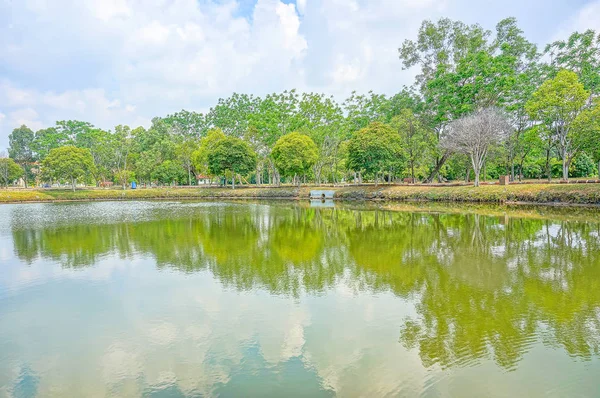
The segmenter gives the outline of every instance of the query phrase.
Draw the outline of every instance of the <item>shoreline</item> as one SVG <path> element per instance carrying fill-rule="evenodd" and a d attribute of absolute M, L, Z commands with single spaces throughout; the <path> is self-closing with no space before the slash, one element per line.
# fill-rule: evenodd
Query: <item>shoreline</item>
<path fill-rule="evenodd" d="M 310 190 L 333 190 L 335 201 L 402 202 L 429 202 L 502 204 L 520 206 L 532 205 L 566 207 L 600 207 L 600 184 L 515 184 L 502 186 L 498 185 L 483 185 L 477 188 L 470 186 L 382 185 L 376 186 L 370 185 L 335 187 L 320 186 L 282 187 L 240 187 L 235 189 L 219 187 L 143 188 L 132 190 L 90 188 L 73 191 L 69 189 L 0 189 L 0 204 L 76 202 L 151 200 L 291 200 L 309 199 Z"/>

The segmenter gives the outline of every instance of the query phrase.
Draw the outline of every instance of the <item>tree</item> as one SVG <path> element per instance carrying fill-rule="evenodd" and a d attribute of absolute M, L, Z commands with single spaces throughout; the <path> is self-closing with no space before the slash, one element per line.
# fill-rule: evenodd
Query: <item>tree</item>
<path fill-rule="evenodd" d="M 9 137 L 9 157 L 15 161 L 25 172 L 24 180 L 26 188 L 31 163 L 34 161 L 33 144 L 35 136 L 32 130 L 23 124 L 22 126 L 13 130 Z"/>
<path fill-rule="evenodd" d="M 43 160 L 52 149 L 67 145 L 72 145 L 73 143 L 69 141 L 68 137 L 64 131 L 60 131 L 53 127 L 39 130 L 35 133 L 35 138 L 32 147 L 37 156 L 36 156 L 38 160 Z"/>
<path fill-rule="evenodd" d="M 500 111 L 496 108 L 484 108 L 469 115 L 452 122 L 449 126 L 448 130 L 442 138 L 441 146 L 452 152 L 464 153 L 470 156 L 471 162 L 475 176 L 474 186 L 479 186 L 480 173 L 491 145 L 500 143 L 509 135 L 512 128 L 505 114 Z"/>
<path fill-rule="evenodd" d="M 209 171 L 215 175 L 224 175 L 231 174 L 232 180 L 232 189 L 235 189 L 235 178 L 239 175 L 246 175 L 254 169 L 256 165 L 256 155 L 249 144 L 240 139 L 233 137 L 226 137 L 215 144 L 209 151 L 207 157 Z"/>
<path fill-rule="evenodd" d="M 207 130 L 207 124 L 205 116 L 203 114 L 190 111 L 182 110 L 162 119 L 169 127 L 172 134 L 183 137 L 186 139 L 199 139 L 205 135 Z"/>
<path fill-rule="evenodd" d="M 63 178 L 71 182 L 72 190 L 75 191 L 76 184 L 77 180 L 94 173 L 94 164 L 91 152 L 85 148 L 78 148 L 72 145 L 68 145 L 58 148 L 52 149 L 42 163 L 42 170 L 45 176 L 54 179 L 58 179 Z"/>
<path fill-rule="evenodd" d="M 170 160 L 166 160 L 159 165 L 155 168 L 151 175 L 152 179 L 157 181 L 162 184 L 169 184 L 176 183 L 185 178 L 185 174 L 180 164 L 177 163 Z"/>
<path fill-rule="evenodd" d="M 111 166 L 114 161 L 114 153 L 111 147 L 111 142 L 113 138 L 110 132 L 95 128 L 87 128 L 84 129 L 76 135 L 75 144 L 77 147 L 89 149 L 94 161 L 96 177 L 96 181 L 106 181 L 111 173 L 112 173 Z"/>
<path fill-rule="evenodd" d="M 299 184 L 300 180 L 298 176 L 307 174 L 316 162 L 318 158 L 318 148 L 312 139 L 306 135 L 301 134 L 297 132 L 292 132 L 281 137 L 275 144 L 272 151 L 272 155 L 275 166 L 283 176 L 293 177 Z"/>
<path fill-rule="evenodd" d="M 399 115 L 394 117 L 391 122 L 391 126 L 397 131 L 400 137 L 410 172 L 411 178 L 415 180 L 415 167 L 425 160 L 428 152 L 432 149 L 434 142 L 434 138 L 432 132 L 428 130 L 414 113 L 409 109 L 403 109 Z"/>
<path fill-rule="evenodd" d="M 218 142 L 226 138 L 226 137 L 222 130 L 218 128 L 214 128 L 209 130 L 206 136 L 201 139 L 198 148 L 192 154 L 192 161 L 193 165 L 197 171 L 201 173 L 210 174 L 208 162 L 208 155 Z"/>
<path fill-rule="evenodd" d="M 0 153 L 0 183 L 7 188 L 9 183 L 13 182 L 19 178 L 24 175 L 24 171 L 13 159 L 6 157 L 6 153 Z"/>
<path fill-rule="evenodd" d="M 577 132 L 578 137 L 577 141 L 581 143 L 582 147 L 590 154 L 592 158 L 597 164 L 599 178 L 600 176 L 600 148 L 598 144 L 600 143 L 600 100 L 598 97 L 592 104 L 592 105 L 581 112 L 575 120 L 573 124 L 573 130 Z"/>
<path fill-rule="evenodd" d="M 544 82 L 527 103 L 526 108 L 529 115 L 543 123 L 550 133 L 556 145 L 563 164 L 562 168 L 563 180 L 568 180 L 569 167 L 574 157 L 586 144 L 585 136 L 579 128 L 573 128 L 578 125 L 575 121 L 585 108 L 589 95 L 575 73 L 567 70 L 561 70 L 555 77 Z"/>
<path fill-rule="evenodd" d="M 571 70 L 577 74 L 585 89 L 589 91 L 593 96 L 600 94 L 600 33 L 597 33 L 593 30 L 588 30 L 582 33 L 578 32 L 573 32 L 566 41 L 562 40 L 556 41 L 547 45 L 545 49 L 545 53 L 550 55 L 550 66 L 556 73 L 563 69 Z"/>
<path fill-rule="evenodd" d="M 194 167 L 193 155 L 196 149 L 196 142 L 190 139 L 186 139 L 177 144 L 175 150 L 176 155 L 179 162 L 182 167 L 187 171 L 188 179 L 188 185 L 192 186 L 191 180 L 193 165 Z"/>
<path fill-rule="evenodd" d="M 355 133 L 348 143 L 348 149 L 347 168 L 356 172 L 374 176 L 377 183 L 379 174 L 393 167 L 395 163 L 403 161 L 400 136 L 388 125 L 378 122 L 374 122 Z"/>

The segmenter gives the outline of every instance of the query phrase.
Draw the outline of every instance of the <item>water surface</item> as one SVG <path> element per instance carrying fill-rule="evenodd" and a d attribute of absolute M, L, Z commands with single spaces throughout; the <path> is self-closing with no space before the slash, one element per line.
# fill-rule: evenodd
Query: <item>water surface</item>
<path fill-rule="evenodd" d="M 517 210 L 480 207 L 461 208 L 440 206 L 420 208 L 401 206 L 394 210 L 357 206 L 312 207 L 307 203 L 109 202 L 99 203 L 0 205 L 0 397 L 59 397 L 334 396 L 463 396 L 600 396 L 600 219 L 597 211 Z"/>

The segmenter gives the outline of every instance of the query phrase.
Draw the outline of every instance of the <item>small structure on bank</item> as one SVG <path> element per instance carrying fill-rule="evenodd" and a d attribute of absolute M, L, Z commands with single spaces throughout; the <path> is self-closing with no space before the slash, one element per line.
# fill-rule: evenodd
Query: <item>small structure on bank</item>
<path fill-rule="evenodd" d="M 197 178 L 197 185 L 210 185 L 212 180 L 211 177 L 204 175 L 198 175 Z"/>
<path fill-rule="evenodd" d="M 313 199 L 319 199 L 323 200 L 328 199 L 333 199 L 334 197 L 334 192 L 336 191 L 330 190 L 311 190 L 310 193 L 310 198 Z"/>
<path fill-rule="evenodd" d="M 510 176 L 508 175 L 501 175 L 499 178 L 499 185 L 509 185 L 510 183 Z"/>

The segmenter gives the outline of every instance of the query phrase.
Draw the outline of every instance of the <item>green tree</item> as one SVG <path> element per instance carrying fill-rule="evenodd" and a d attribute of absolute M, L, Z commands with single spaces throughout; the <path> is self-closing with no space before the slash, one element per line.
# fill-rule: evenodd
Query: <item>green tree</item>
<path fill-rule="evenodd" d="M 312 139 L 306 135 L 301 134 L 297 132 L 292 132 L 281 137 L 275 144 L 272 151 L 272 155 L 276 169 L 278 169 L 282 176 L 293 177 L 296 182 L 300 183 L 299 176 L 308 174 L 318 159 L 318 148 Z"/>
<path fill-rule="evenodd" d="M 208 161 L 208 155 L 218 142 L 226 138 L 226 137 L 222 130 L 218 128 L 214 128 L 209 130 L 206 136 L 201 139 L 198 148 L 192 154 L 192 162 L 197 172 L 206 174 L 210 174 L 209 166 Z"/>
<path fill-rule="evenodd" d="M 17 164 L 13 159 L 1 155 L 5 154 L 0 154 L 0 183 L 6 187 L 8 187 L 8 184 L 13 182 L 19 178 L 24 175 L 24 171 L 22 167 Z"/>
<path fill-rule="evenodd" d="M 585 139 L 587 135 L 582 133 L 580 126 L 576 121 L 579 115 L 584 111 L 589 95 L 575 73 L 567 70 L 561 70 L 555 77 L 544 82 L 527 103 L 526 108 L 530 116 L 542 122 L 551 134 L 553 140 L 557 148 L 562 161 L 562 172 L 563 180 L 568 180 L 568 173 L 570 164 L 579 151 L 583 149 L 587 143 Z"/>
<path fill-rule="evenodd" d="M 32 130 L 23 124 L 22 126 L 13 130 L 9 136 L 9 150 L 8 148 L 9 157 L 15 161 L 25 172 L 24 178 L 25 186 L 27 188 L 27 181 L 31 173 L 31 165 L 34 160 L 33 143 L 35 136 Z"/>
<path fill-rule="evenodd" d="M 73 143 L 69 141 L 69 138 L 64 131 L 60 131 L 53 127 L 39 130 L 35 133 L 35 138 L 32 146 L 38 160 L 43 160 L 52 149 L 67 145 L 72 145 Z"/>
<path fill-rule="evenodd" d="M 403 160 L 403 154 L 401 149 L 402 143 L 399 135 L 393 128 L 388 125 L 378 122 L 374 122 L 366 127 L 356 132 L 349 141 L 348 150 L 347 167 L 361 175 L 374 176 L 376 183 L 380 174 L 390 169 L 398 162 Z"/>
<path fill-rule="evenodd" d="M 191 111 L 181 110 L 162 119 L 165 124 L 169 126 L 170 131 L 174 135 L 183 137 L 188 140 L 195 139 L 199 139 L 205 135 L 207 131 L 207 124 L 206 117 L 201 113 Z"/>
<path fill-rule="evenodd" d="M 555 74 L 563 69 L 571 70 L 577 74 L 585 89 L 589 91 L 593 96 L 600 94 L 600 34 L 592 30 L 588 30 L 582 33 L 578 32 L 572 33 L 567 40 L 559 40 L 547 45 L 545 49 L 545 53 L 550 56 L 550 65 Z"/>
<path fill-rule="evenodd" d="M 159 165 L 152 171 L 151 178 L 161 184 L 165 184 L 166 185 L 179 182 L 185 178 L 185 174 L 180 164 L 176 162 L 170 160 L 166 160 Z"/>
<path fill-rule="evenodd" d="M 411 178 L 415 180 L 415 167 L 418 167 L 426 161 L 428 153 L 433 148 L 434 142 L 433 133 L 425 127 L 419 118 L 409 109 L 403 109 L 399 115 L 394 117 L 391 122 L 391 126 L 397 131 L 400 137 L 410 172 Z"/>
<path fill-rule="evenodd" d="M 235 189 L 235 178 L 239 175 L 246 175 L 252 171 L 256 165 L 256 155 L 249 144 L 240 139 L 233 137 L 226 137 L 215 144 L 209 151 L 207 157 L 209 171 L 214 175 L 231 175 L 232 179 L 232 189 Z"/>
<path fill-rule="evenodd" d="M 65 179 L 70 181 L 73 192 L 75 189 L 77 180 L 81 179 L 95 172 L 93 158 L 89 149 L 76 147 L 71 145 L 67 145 L 59 148 L 52 149 L 42 163 L 42 171 L 47 178 L 56 179 Z"/>

